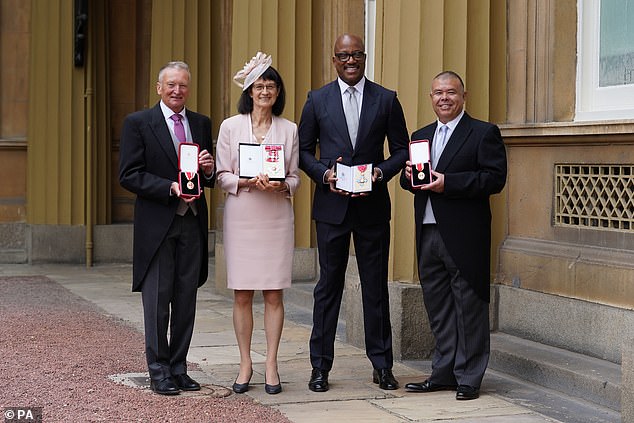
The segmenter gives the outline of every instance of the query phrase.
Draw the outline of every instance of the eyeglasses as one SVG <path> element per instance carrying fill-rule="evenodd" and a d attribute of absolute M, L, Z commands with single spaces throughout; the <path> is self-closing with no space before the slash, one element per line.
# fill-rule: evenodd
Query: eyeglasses
<path fill-rule="evenodd" d="M 366 56 L 365 52 L 361 51 L 355 51 L 351 53 L 339 52 L 341 53 L 336 53 L 335 56 L 337 60 L 343 63 L 346 63 L 351 57 L 358 61 L 364 61 Z"/>
<path fill-rule="evenodd" d="M 273 84 L 259 84 L 253 85 L 253 90 L 258 92 L 262 92 L 266 87 L 267 91 L 273 91 L 278 89 L 277 84 L 271 83 Z"/>

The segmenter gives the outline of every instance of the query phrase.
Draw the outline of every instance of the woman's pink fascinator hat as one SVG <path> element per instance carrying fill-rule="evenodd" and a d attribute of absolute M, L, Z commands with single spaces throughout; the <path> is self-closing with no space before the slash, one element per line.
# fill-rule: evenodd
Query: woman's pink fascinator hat
<path fill-rule="evenodd" d="M 271 66 L 272 62 L 271 56 L 261 52 L 258 52 L 250 61 L 246 63 L 243 69 L 237 72 L 233 79 L 234 83 L 242 88 L 243 92 L 254 82 Z"/>

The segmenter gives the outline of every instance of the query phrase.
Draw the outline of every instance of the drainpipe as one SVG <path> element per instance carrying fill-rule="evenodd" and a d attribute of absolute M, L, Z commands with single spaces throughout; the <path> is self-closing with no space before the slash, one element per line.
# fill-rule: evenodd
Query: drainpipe
<path fill-rule="evenodd" d="M 83 68 L 84 80 L 84 122 L 85 160 L 85 197 L 86 229 L 85 241 L 86 259 L 86 266 L 91 268 L 93 259 L 93 209 L 92 205 L 93 191 L 93 145 L 92 134 L 93 110 L 92 65 L 94 65 L 91 55 L 85 53 L 88 48 L 87 40 L 89 43 L 88 33 L 88 0 L 75 0 L 73 5 L 74 15 L 74 44 L 73 55 L 74 65 L 76 69 Z"/>
<path fill-rule="evenodd" d="M 86 200 L 86 237 L 85 241 L 86 257 L 86 267 L 92 267 L 93 263 L 93 124 L 93 103 L 94 93 L 92 87 L 92 73 L 90 70 L 90 65 L 88 65 L 87 80 L 87 86 L 85 92 L 85 113 L 86 119 L 84 123 L 86 144 Z"/>

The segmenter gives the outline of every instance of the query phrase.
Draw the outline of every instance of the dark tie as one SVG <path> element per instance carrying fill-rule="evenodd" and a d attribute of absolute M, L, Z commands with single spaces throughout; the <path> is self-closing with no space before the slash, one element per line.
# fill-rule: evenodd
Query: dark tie
<path fill-rule="evenodd" d="M 182 121 L 182 116 L 179 114 L 174 114 L 170 117 L 174 122 L 174 132 L 178 141 L 180 142 L 184 142 L 186 141 L 186 137 L 184 127 Z"/>
<path fill-rule="evenodd" d="M 344 111 L 350 137 L 353 147 L 354 147 L 356 143 L 359 121 L 359 111 L 358 104 L 355 93 L 356 89 L 353 87 L 348 87 L 345 98 L 344 105 Z"/>

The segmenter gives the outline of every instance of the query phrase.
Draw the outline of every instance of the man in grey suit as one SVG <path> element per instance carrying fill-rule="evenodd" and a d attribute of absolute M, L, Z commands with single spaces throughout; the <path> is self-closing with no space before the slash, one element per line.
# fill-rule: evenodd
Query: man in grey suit
<path fill-rule="evenodd" d="M 386 183 L 401 171 L 407 158 L 407 132 L 403 111 L 395 92 L 382 87 L 364 78 L 366 56 L 363 42 L 358 36 L 345 34 L 336 39 L 332 60 L 339 77 L 321 88 L 310 92 L 304 106 L 299 126 L 300 156 L 300 167 L 316 183 L 312 212 L 316 225 L 320 272 L 320 278 L 314 290 L 313 327 L 310 342 L 310 359 L 313 368 L 308 386 L 311 391 L 322 392 L 329 390 L 328 376 L 334 360 L 334 343 L 343 290 L 351 235 L 354 242 L 362 293 L 365 333 L 366 353 L 373 366 L 373 381 L 383 389 L 398 389 L 398 383 L 392 373 L 393 357 L 387 281 L 390 232 L 391 205 Z M 371 164 L 373 168 L 371 192 L 356 195 L 336 188 L 335 164 L 339 161 L 348 166 Z M 390 156 L 385 158 L 384 147 L 387 136 Z M 319 144 L 319 157 L 315 156 Z"/>
<path fill-rule="evenodd" d="M 182 62 L 169 62 L 159 72 L 156 88 L 161 100 L 153 108 L 133 113 L 127 116 L 123 124 L 120 147 L 120 162 L 119 179 L 122 186 L 136 195 L 134 219 L 133 274 L 133 291 L 141 291 L 144 315 L 146 356 L 152 389 L 156 393 L 166 395 L 178 394 L 180 390 L 192 391 L 200 389 L 200 385 L 187 375 L 186 359 L 193 331 L 197 289 L 206 281 L 208 273 L 208 213 L 203 186 L 212 186 L 214 179 L 214 163 L 212 155 L 211 121 L 209 117 L 185 109 L 191 77 L 187 63 Z M 200 197 L 184 196 L 178 183 L 179 173 L 178 148 L 180 141 L 199 144 L 198 166 Z"/>
<path fill-rule="evenodd" d="M 413 392 L 431 392 L 441 390 L 457 390 L 456 400 L 478 399 L 481 382 L 488 364 L 490 345 L 488 310 L 490 279 L 491 217 L 489 196 L 501 191 L 505 185 L 507 168 L 505 147 L 498 126 L 470 117 L 464 110 L 466 93 L 462 79 L 455 72 L 445 71 L 433 78 L 430 96 L 438 120 L 412 134 L 412 140 L 431 140 L 432 182 L 416 189 L 411 185 L 412 165 L 408 159 L 400 180 L 402 188 L 415 193 L 415 217 L 419 275 L 426 309 L 436 344 L 432 364 L 432 375 L 421 383 L 407 383 L 406 389 Z"/>

